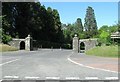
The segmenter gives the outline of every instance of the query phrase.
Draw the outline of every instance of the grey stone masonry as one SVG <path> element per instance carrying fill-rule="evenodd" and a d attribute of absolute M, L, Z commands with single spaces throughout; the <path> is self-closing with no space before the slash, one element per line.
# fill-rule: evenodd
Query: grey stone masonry
<path fill-rule="evenodd" d="M 25 38 L 25 50 L 30 50 L 28 51 L 33 50 L 33 42 L 32 44 L 33 40 L 32 42 L 32 36 L 31 38 L 29 34 L 28 37 Z"/>
<path fill-rule="evenodd" d="M 78 38 L 76 34 L 75 37 L 73 39 L 73 50 L 74 52 L 78 52 L 78 45 L 79 47 L 78 42 Z"/>
<path fill-rule="evenodd" d="M 85 45 L 85 51 L 90 49 L 96 47 L 97 43 L 98 45 L 97 39 L 82 39 L 80 40 L 79 41 L 79 52 L 80 50 L 80 44 L 82 41 Z"/>
<path fill-rule="evenodd" d="M 33 42 L 32 44 L 33 41 L 31 36 L 29 35 L 24 39 L 19 39 L 13 38 L 12 41 L 11 41 L 8 43 L 9 45 L 17 48 L 18 49 L 20 49 L 21 45 L 19 45 L 23 42 L 25 45 L 24 46 L 25 48 L 24 49 L 29 51 L 33 50 Z"/>
<path fill-rule="evenodd" d="M 97 39 L 79 39 L 76 34 L 75 37 L 73 39 L 73 45 L 72 43 L 73 47 L 73 51 L 76 52 L 80 52 L 81 51 L 80 48 L 81 44 L 80 46 L 81 42 L 86 46 L 84 46 L 85 50 L 84 51 L 88 50 L 92 48 L 96 47 L 97 43 L 98 45 Z"/>

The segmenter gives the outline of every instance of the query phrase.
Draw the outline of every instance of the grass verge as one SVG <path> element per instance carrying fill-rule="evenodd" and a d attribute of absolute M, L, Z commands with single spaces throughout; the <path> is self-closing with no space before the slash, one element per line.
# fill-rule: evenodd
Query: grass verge
<path fill-rule="evenodd" d="M 17 51 L 18 49 L 14 47 L 4 44 L 0 44 L 0 52 L 13 51 Z"/>
<path fill-rule="evenodd" d="M 120 52 L 118 55 L 118 46 L 117 45 L 115 46 L 99 46 L 89 50 L 85 52 L 87 55 L 92 55 L 104 57 L 115 57 L 115 58 L 119 57 L 120 59 Z"/>

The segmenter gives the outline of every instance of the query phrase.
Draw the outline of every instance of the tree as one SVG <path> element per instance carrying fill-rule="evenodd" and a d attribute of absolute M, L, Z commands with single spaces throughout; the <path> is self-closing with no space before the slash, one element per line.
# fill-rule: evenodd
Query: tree
<path fill-rule="evenodd" d="M 76 31 L 81 32 L 83 32 L 83 27 L 82 22 L 80 18 L 77 18 L 75 25 Z"/>
<path fill-rule="evenodd" d="M 101 27 L 100 28 L 98 32 L 99 34 L 98 33 L 99 38 L 98 36 L 99 40 L 99 42 L 105 44 L 111 44 L 112 42 L 110 35 L 115 32 L 118 31 L 118 27 L 119 26 L 115 25 L 110 26 L 104 25 Z"/>
<path fill-rule="evenodd" d="M 109 32 L 103 30 L 100 35 L 99 37 L 99 41 L 103 44 L 107 44 L 110 43 L 110 36 Z"/>
<path fill-rule="evenodd" d="M 118 26 L 118 30 L 120 33 L 120 20 L 119 20 L 117 26 Z"/>
<path fill-rule="evenodd" d="M 95 11 L 91 8 L 93 7 L 88 6 L 87 10 L 86 11 L 85 21 L 84 25 L 87 36 L 88 34 L 87 38 L 93 37 L 93 36 L 97 34 L 97 24 L 94 12 Z"/>
<path fill-rule="evenodd" d="M 25 38 L 29 33 L 33 38 L 34 39 L 38 41 L 42 40 L 43 41 L 55 42 L 60 43 L 64 41 L 63 31 L 62 31 L 60 19 L 59 12 L 55 9 L 53 9 L 49 7 L 46 9 L 44 5 L 42 5 L 38 2 L 25 2 L 21 3 L 17 2 L 13 2 L 11 3 L 4 3 L 2 4 L 3 8 L 3 13 L 1 14 L 5 17 L 1 20 L 3 20 L 2 27 L 3 25 L 4 34 L 7 35 L 5 34 L 12 36 L 14 38 L 18 37 L 19 38 Z"/>
<path fill-rule="evenodd" d="M 3 28 L 2 30 L 2 25 L 0 28 L 0 39 L 1 41 L 0 42 L 7 44 L 12 38 L 10 37 L 12 36 L 8 34 L 10 33 L 7 33 Z M 4 27 L 9 28 L 10 25 L 7 20 L 4 20 L 5 21 L 1 23 L 4 25 Z M 1 16 L 0 18 L 0 22 L 3 18 L 4 19 L 4 16 Z"/>
<path fill-rule="evenodd" d="M 0 16 L 0 44 L 2 41 L 2 16 Z"/>
<path fill-rule="evenodd" d="M 7 3 L 2 3 L 2 30 L 4 30 L 4 33 L 12 36 L 13 37 L 17 36 L 16 35 L 15 26 L 14 27 L 15 23 L 15 3 L 9 3 L 5 2 Z"/>
<path fill-rule="evenodd" d="M 52 12 L 53 16 L 54 22 L 55 34 L 56 32 L 55 37 L 57 38 L 53 39 L 57 42 L 63 43 L 64 42 L 63 38 L 64 39 L 62 28 L 62 24 L 61 23 L 59 14 L 57 10 L 55 9 L 54 8 Z"/>

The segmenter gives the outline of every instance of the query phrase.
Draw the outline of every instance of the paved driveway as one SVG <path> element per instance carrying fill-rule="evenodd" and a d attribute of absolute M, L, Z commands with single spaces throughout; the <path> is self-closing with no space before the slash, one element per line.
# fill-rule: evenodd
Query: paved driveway
<path fill-rule="evenodd" d="M 92 69 L 88 67 L 81 66 L 73 63 L 74 62 L 69 61 L 68 59 L 72 53 L 72 51 L 70 50 L 64 50 L 56 49 L 52 50 L 46 49 L 45 50 L 31 51 L 22 51 L 8 52 L 4 52 L 1 57 L 2 59 L 2 63 L 1 61 L 0 67 L 2 70 L 2 79 L 17 79 L 21 80 L 32 79 L 38 79 L 42 80 L 49 79 L 58 79 L 62 80 L 69 79 L 67 80 L 76 79 L 84 80 L 87 79 L 97 79 L 101 80 L 110 79 L 117 79 L 118 77 L 118 73 L 96 69 Z M 76 55 L 78 54 L 73 54 Z M 81 55 L 80 53 L 79 55 Z M 88 59 L 89 61 L 89 58 Z"/>
<path fill-rule="evenodd" d="M 112 72 L 118 72 L 118 66 L 119 62 L 118 64 L 118 58 L 112 58 L 104 57 L 92 56 L 86 55 L 83 53 L 79 53 L 75 54 L 74 56 L 74 54 L 69 57 L 70 59 L 80 64 L 91 67 L 96 68 L 98 68 L 102 70 L 102 69 L 107 71 L 108 70 Z"/>

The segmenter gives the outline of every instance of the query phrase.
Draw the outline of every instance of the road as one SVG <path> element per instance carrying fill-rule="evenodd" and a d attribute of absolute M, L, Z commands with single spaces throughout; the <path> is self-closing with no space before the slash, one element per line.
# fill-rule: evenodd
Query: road
<path fill-rule="evenodd" d="M 45 50 L 31 51 L 24 51 L 6 52 L 2 53 L 2 56 L 0 56 L 2 59 L 2 61 L 0 65 L 0 69 L 2 69 L 2 79 L 20 79 L 18 80 L 35 79 L 43 80 L 48 79 L 58 79 L 62 80 L 69 79 L 67 80 L 74 79 L 78 79 L 82 80 L 89 79 L 95 79 L 104 80 L 111 77 L 111 79 L 116 79 L 117 76 L 118 78 L 118 73 L 96 69 L 93 69 L 86 67 L 75 64 L 67 59 L 72 54 L 72 51 L 70 50 L 68 50 L 52 49 L 54 50 L 47 49 L 43 49 Z"/>

